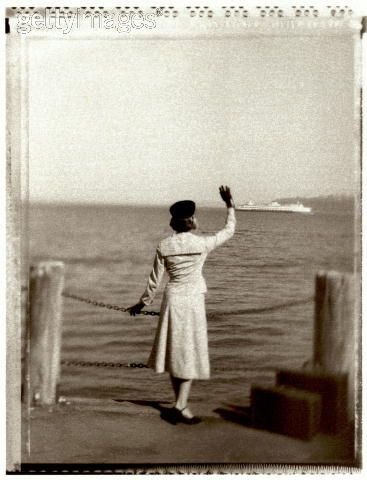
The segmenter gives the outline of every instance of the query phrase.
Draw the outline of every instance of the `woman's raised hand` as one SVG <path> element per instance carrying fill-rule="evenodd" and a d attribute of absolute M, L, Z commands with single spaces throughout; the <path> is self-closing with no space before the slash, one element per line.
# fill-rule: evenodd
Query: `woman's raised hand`
<path fill-rule="evenodd" d="M 220 186 L 219 190 L 221 197 L 226 204 L 227 208 L 233 207 L 234 205 L 232 195 L 229 187 L 227 186 Z"/>

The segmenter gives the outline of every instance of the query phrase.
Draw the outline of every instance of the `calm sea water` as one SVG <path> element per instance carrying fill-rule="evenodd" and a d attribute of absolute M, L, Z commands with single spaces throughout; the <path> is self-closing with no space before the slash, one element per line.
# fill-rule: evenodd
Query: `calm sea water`
<path fill-rule="evenodd" d="M 277 305 L 290 303 L 314 296 L 314 274 L 321 269 L 353 270 L 354 253 L 353 215 L 319 213 L 312 215 L 237 212 L 238 226 L 235 235 L 229 242 L 212 253 L 205 264 L 204 273 L 208 285 L 207 304 L 212 379 L 194 383 L 192 399 L 197 402 L 246 402 L 251 383 L 270 384 L 276 367 L 299 367 L 312 356 L 313 303 L 286 306 L 281 309 L 272 309 Z M 71 292 L 105 302 L 127 306 L 134 304 L 144 290 L 157 243 L 170 233 L 168 209 L 148 207 L 125 207 L 33 206 L 30 211 L 30 260 L 62 260 L 66 266 L 65 288 Z M 74 360 L 147 363 L 158 317 L 131 317 L 125 314 L 94 307 L 74 300 L 64 299 L 62 360 Z M 158 375 L 147 369 L 111 369 L 62 366 L 60 393 L 69 396 L 134 400 L 171 401 L 172 397 L 168 374 Z M 198 211 L 200 226 L 198 233 L 213 233 L 224 225 L 225 209 L 202 209 Z M 158 311 L 162 294 L 162 287 L 151 309 Z"/>

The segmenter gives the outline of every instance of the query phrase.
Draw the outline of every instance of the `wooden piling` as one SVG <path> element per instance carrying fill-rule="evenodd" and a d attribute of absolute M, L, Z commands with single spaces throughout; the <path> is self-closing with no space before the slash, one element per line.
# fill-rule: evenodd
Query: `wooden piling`
<path fill-rule="evenodd" d="M 30 272 L 29 299 L 29 313 L 27 321 L 27 340 L 28 344 L 27 359 L 27 372 L 25 390 L 28 403 L 36 403 L 40 405 L 50 405 L 56 403 L 56 392 L 59 379 L 60 367 L 62 312 L 62 294 L 64 283 L 64 264 L 60 262 L 42 262 L 31 267 Z"/>
<path fill-rule="evenodd" d="M 356 365 L 358 360 L 357 349 L 357 303 L 355 282 L 352 274 L 343 274 L 333 271 L 320 271 L 316 277 L 316 290 L 314 336 L 314 367 L 328 373 L 348 373 L 348 417 L 350 421 L 354 420 L 355 413 L 356 383 Z"/>

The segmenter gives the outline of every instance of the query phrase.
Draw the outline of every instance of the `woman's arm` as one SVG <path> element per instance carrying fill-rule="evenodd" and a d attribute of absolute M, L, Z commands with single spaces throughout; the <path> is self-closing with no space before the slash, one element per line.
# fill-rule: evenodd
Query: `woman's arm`
<path fill-rule="evenodd" d="M 234 206 L 234 202 L 229 187 L 224 187 L 222 186 L 219 188 L 221 197 L 226 204 L 227 208 L 227 215 L 225 227 L 214 235 L 209 237 L 205 238 L 206 247 L 206 251 L 209 252 L 213 250 L 224 243 L 233 236 L 235 230 L 236 222 Z"/>
<path fill-rule="evenodd" d="M 148 280 L 146 288 L 138 303 L 135 305 L 126 309 L 131 313 L 129 314 L 134 316 L 139 313 L 146 305 L 150 305 L 153 301 L 155 295 L 163 276 L 164 272 L 164 260 L 159 250 L 157 250 L 154 260 L 153 267 Z"/>

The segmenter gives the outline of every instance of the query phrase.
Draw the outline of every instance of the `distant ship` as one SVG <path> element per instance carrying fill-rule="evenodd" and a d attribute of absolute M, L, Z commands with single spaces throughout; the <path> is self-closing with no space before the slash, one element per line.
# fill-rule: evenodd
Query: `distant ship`
<path fill-rule="evenodd" d="M 295 204 L 286 204 L 282 205 L 278 202 L 274 201 L 268 204 L 256 204 L 250 201 L 245 204 L 237 207 L 236 206 L 236 210 L 241 211 L 246 211 L 269 212 L 276 212 L 299 213 L 312 213 L 312 207 L 306 207 L 301 203 L 299 202 Z"/>

